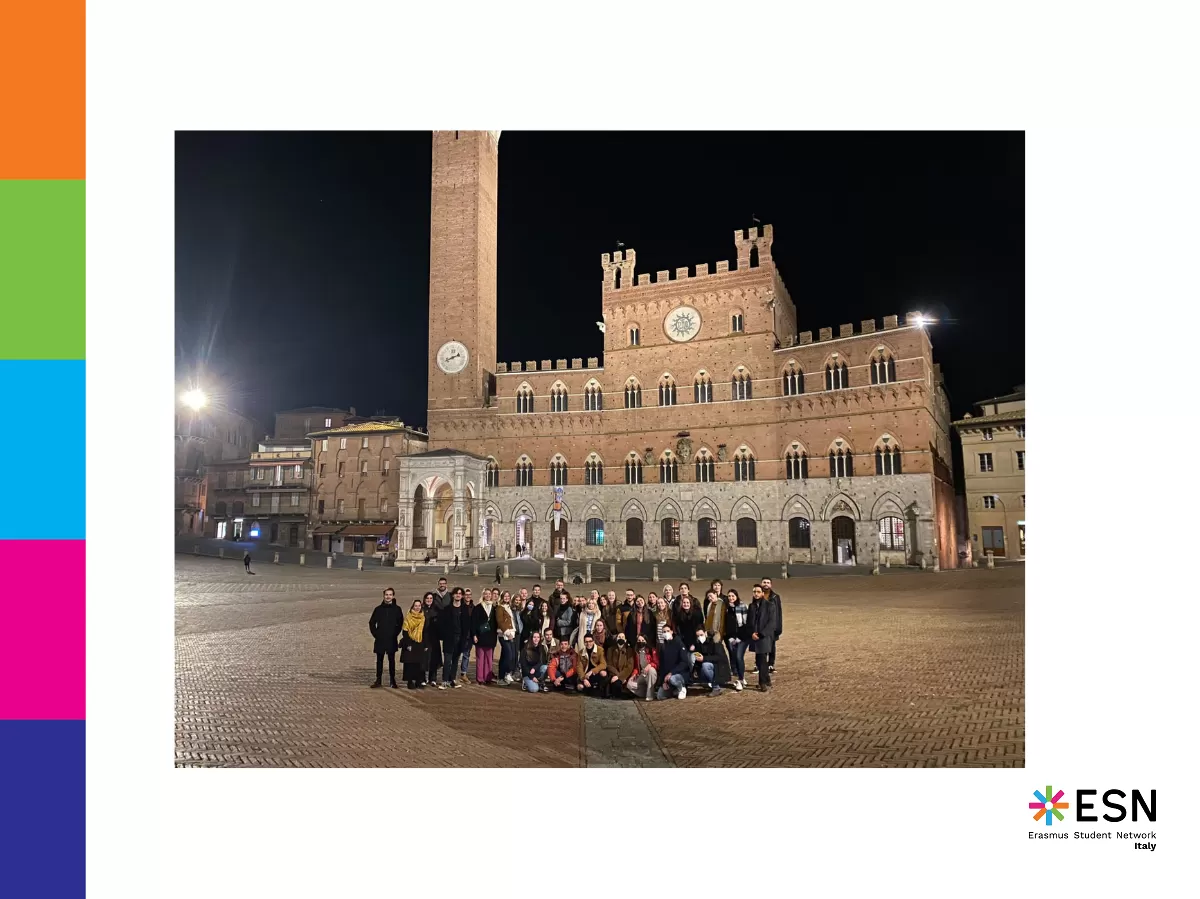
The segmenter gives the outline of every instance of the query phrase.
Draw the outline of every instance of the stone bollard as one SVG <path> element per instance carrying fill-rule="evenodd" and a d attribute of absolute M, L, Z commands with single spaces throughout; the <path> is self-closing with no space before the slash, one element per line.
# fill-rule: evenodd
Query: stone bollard
<path fill-rule="evenodd" d="M 224 548 L 219 548 L 218 553 L 218 557 L 222 559 L 225 557 L 224 552 Z"/>
<path fill-rule="evenodd" d="M 331 569 L 333 566 L 333 556 L 327 556 L 326 565 L 327 569 Z"/>
<path fill-rule="evenodd" d="M 508 563 L 506 562 L 503 566 L 502 573 L 502 577 L 507 580 L 510 576 Z"/>
<path fill-rule="evenodd" d="M 697 572 L 697 567 L 693 564 L 690 569 L 690 575 L 692 582 L 696 581 L 698 577 Z"/>
<path fill-rule="evenodd" d="M 364 560 L 360 557 L 357 561 L 357 570 L 361 571 L 364 570 Z"/>
<path fill-rule="evenodd" d="M 886 558 L 885 563 L 885 567 L 889 569 L 890 569 L 891 565 L 890 564 L 890 556 Z"/>
<path fill-rule="evenodd" d="M 991 552 L 987 552 L 987 561 L 986 566 L 988 569 L 992 569 L 995 567 L 994 562 L 994 554 Z"/>
<path fill-rule="evenodd" d="M 193 548 L 193 554 L 195 555 L 199 555 L 200 550 L 200 546 L 198 545 L 194 545 Z"/>
<path fill-rule="evenodd" d="M 821 564 L 824 565 L 828 564 L 828 557 L 827 552 L 823 551 L 821 558 Z"/>
<path fill-rule="evenodd" d="M 656 583 L 659 581 L 659 567 L 657 563 L 652 566 L 652 581 Z"/>
<path fill-rule="evenodd" d="M 788 564 L 783 564 L 781 567 L 781 577 L 786 580 L 789 576 Z"/>
<path fill-rule="evenodd" d="M 730 570 L 731 568 L 730 579 L 732 581 L 737 581 L 737 571 L 736 564 L 731 563 Z"/>
<path fill-rule="evenodd" d="M 880 570 L 878 554 L 874 554 L 874 560 L 871 572 L 872 575 L 880 575 Z"/>
<path fill-rule="evenodd" d="M 472 565 L 472 569 L 473 567 L 472 576 L 477 578 L 479 575 L 479 567 L 477 563 Z"/>
<path fill-rule="evenodd" d="M 615 564 L 610 564 L 610 568 L 609 577 L 610 582 L 616 582 L 616 568 Z"/>
<path fill-rule="evenodd" d="M 302 566 L 306 565 L 305 564 L 305 554 L 301 553 L 299 557 L 299 564 Z"/>
<path fill-rule="evenodd" d="M 569 577 L 568 563 L 564 561 L 562 568 L 562 576 L 563 580 L 569 582 L 570 576 Z"/>
<path fill-rule="evenodd" d="M 415 575 L 416 571 L 416 566 L 414 561 L 410 565 L 410 573 Z"/>
<path fill-rule="evenodd" d="M 933 554 L 933 558 L 932 567 L 934 572 L 940 572 L 940 562 L 938 554 L 936 552 Z"/>
<path fill-rule="evenodd" d="M 444 575 L 448 575 L 450 572 L 450 567 L 449 563 L 443 563 L 443 571 Z"/>
<path fill-rule="evenodd" d="M 544 562 L 540 564 L 540 580 L 545 581 L 546 579 L 546 566 Z"/>
<path fill-rule="evenodd" d="M 592 583 L 592 567 L 590 562 L 586 563 L 585 570 L 585 583 Z"/>
<path fill-rule="evenodd" d="M 279 552 L 274 552 L 273 557 L 273 564 L 280 564 L 280 556 Z"/>
<path fill-rule="evenodd" d="M 926 570 L 927 565 L 925 556 L 922 554 L 920 561 L 920 568 L 922 571 Z"/>

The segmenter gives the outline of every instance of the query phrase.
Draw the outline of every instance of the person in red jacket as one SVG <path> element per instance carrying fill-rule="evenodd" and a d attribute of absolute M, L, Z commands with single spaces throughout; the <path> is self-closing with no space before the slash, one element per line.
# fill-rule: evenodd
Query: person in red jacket
<path fill-rule="evenodd" d="M 654 648 L 647 640 L 645 634 L 639 634 L 636 641 L 635 652 L 635 665 L 634 670 L 626 685 L 629 692 L 635 696 L 643 696 L 648 701 L 653 700 L 658 676 L 658 659 Z"/>
<path fill-rule="evenodd" d="M 552 656 L 547 670 L 546 681 L 546 686 L 570 692 L 575 692 L 578 681 L 579 664 L 577 655 L 574 649 L 568 641 L 561 641 L 558 649 Z"/>

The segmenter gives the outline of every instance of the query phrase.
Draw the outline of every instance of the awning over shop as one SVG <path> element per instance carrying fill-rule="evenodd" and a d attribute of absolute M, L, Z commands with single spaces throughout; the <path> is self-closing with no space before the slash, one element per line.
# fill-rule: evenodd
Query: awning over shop
<path fill-rule="evenodd" d="M 381 524 L 368 524 L 350 525 L 340 532 L 340 536 L 347 537 L 365 537 L 372 538 L 389 537 L 396 526 L 394 523 L 383 523 Z"/>
<path fill-rule="evenodd" d="M 336 534 L 347 526 L 339 524 L 327 524 L 325 525 L 321 525 L 314 529 L 313 534 L 316 535 L 331 535 Z"/>

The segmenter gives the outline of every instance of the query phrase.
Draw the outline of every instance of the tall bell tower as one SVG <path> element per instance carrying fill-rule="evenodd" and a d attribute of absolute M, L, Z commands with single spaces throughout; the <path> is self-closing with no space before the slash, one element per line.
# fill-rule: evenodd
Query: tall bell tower
<path fill-rule="evenodd" d="M 437 131 L 433 132 L 432 163 L 429 313 L 429 365 L 428 406 L 431 422 L 437 411 L 480 409 L 487 404 L 496 361 L 496 286 L 498 161 L 499 131 Z"/>

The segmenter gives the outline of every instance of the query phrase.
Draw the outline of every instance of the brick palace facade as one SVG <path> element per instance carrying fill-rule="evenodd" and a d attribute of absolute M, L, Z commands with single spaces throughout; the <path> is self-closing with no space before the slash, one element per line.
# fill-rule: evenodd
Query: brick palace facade
<path fill-rule="evenodd" d="M 496 271 L 498 132 L 450 132 L 433 136 L 428 415 L 429 451 L 397 457 L 399 489 L 396 544 L 401 558 L 504 557 L 527 551 L 537 558 L 838 562 L 870 565 L 878 554 L 881 563 L 957 565 L 948 398 L 927 330 L 915 314 L 830 327 L 799 333 L 797 311 L 773 259 L 771 225 L 734 232 L 735 260 L 648 274 L 637 272 L 632 248 L 601 256 L 600 309 L 604 324 L 604 357 L 497 362 Z"/>

